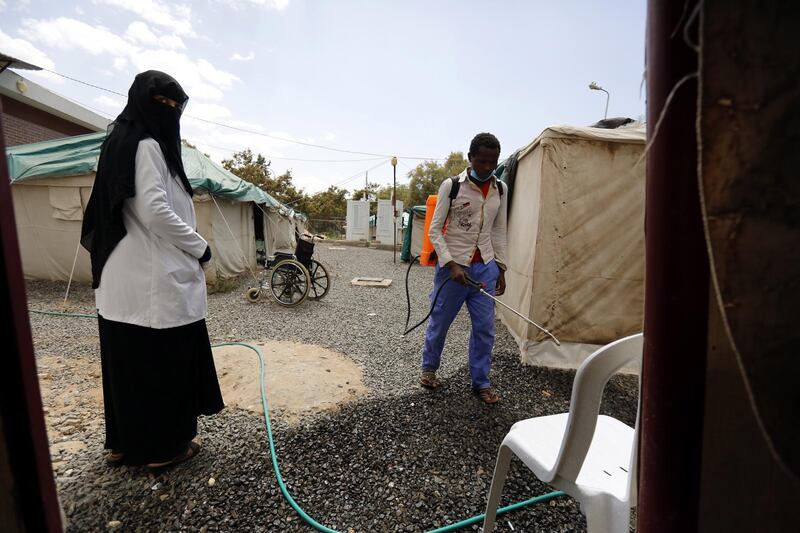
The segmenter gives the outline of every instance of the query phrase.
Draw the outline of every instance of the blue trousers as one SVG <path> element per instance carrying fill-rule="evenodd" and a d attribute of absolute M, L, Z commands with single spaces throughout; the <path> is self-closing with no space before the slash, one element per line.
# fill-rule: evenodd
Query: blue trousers
<path fill-rule="evenodd" d="M 469 364 L 472 386 L 476 391 L 490 386 L 489 375 L 495 335 L 495 303 L 475 289 L 450 281 L 442 289 L 427 326 L 422 357 L 422 371 L 433 371 L 438 370 L 444 345 L 449 328 L 465 302 L 470 315 L 472 327 L 469 343 Z M 500 269 L 493 260 L 487 264 L 475 263 L 465 269 L 469 277 L 484 284 L 488 293 L 494 294 Z M 450 278 L 450 270 L 437 265 L 431 299 L 441 285 Z"/>

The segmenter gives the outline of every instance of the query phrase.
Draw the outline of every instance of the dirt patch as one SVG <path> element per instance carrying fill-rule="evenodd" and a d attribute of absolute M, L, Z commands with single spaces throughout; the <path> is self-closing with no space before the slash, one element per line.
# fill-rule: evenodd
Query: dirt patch
<path fill-rule="evenodd" d="M 304 416 L 321 411 L 334 410 L 367 394 L 360 367 L 343 355 L 318 346 L 279 341 L 253 343 L 261 349 L 266 361 L 267 392 L 271 415 L 292 424 L 299 422 Z M 79 357 L 45 356 L 37 360 L 39 378 L 48 433 L 55 461 L 81 450 L 84 445 L 79 436 L 88 431 L 93 432 L 102 431 L 103 415 L 103 401 L 100 362 L 97 358 Z M 217 372 L 226 405 L 243 408 L 259 414 L 263 413 L 261 403 L 258 359 L 255 353 L 245 347 L 230 346 L 213 349 Z"/>
<path fill-rule="evenodd" d="M 352 360 L 341 354 L 318 346 L 282 341 L 271 341 L 264 343 L 253 343 L 261 349 L 266 361 L 266 378 L 267 396 L 270 412 L 290 423 L 297 423 L 305 414 L 336 409 L 367 394 L 367 390 L 362 381 L 362 371 Z M 214 349 L 214 357 L 225 403 L 259 413 L 263 413 L 261 402 L 259 369 L 257 356 L 252 350 L 239 346 L 227 346 Z"/>

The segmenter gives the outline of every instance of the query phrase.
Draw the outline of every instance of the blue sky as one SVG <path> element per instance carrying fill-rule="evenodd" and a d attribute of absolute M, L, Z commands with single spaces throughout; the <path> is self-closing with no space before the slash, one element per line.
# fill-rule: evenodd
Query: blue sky
<path fill-rule="evenodd" d="M 182 125 L 183 135 L 217 160 L 247 146 L 271 158 L 277 173 L 291 167 L 297 183 L 311 193 L 336 183 L 351 190 L 364 183 L 363 171 L 371 167 L 370 182 L 391 183 L 391 166 L 381 158 L 323 150 L 215 126 L 192 119 L 198 117 L 280 137 L 347 150 L 403 156 L 442 158 L 453 150 L 467 150 L 470 138 L 480 130 L 496 133 L 506 155 L 529 142 L 546 126 L 560 124 L 587 125 L 603 117 L 605 94 L 587 89 L 593 80 L 611 92 L 609 115 L 637 118 L 646 112 L 640 89 L 644 68 L 645 0 L 589 1 L 507 1 L 203 0 L 182 3 L 159 0 L 82 0 L 72 1 L 0 0 L 0 51 L 81 80 L 126 94 L 135 73 L 155 67 L 177 77 L 191 97 Z M 21 73 L 64 96 L 116 117 L 124 102 L 122 98 L 45 73 Z M 401 159 L 397 180 L 402 183 L 417 160 Z M 350 160 L 333 162 L 294 161 L 290 159 Z"/>

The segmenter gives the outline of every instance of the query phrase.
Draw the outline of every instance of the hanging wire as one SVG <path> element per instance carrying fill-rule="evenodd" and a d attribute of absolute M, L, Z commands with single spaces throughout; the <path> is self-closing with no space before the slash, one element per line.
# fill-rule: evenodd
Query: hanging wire
<path fill-rule="evenodd" d="M 375 169 L 389 162 L 391 159 L 385 159 L 379 163 L 365 170 L 363 170 L 339 182 L 330 185 L 330 187 L 338 187 L 352 180 L 362 176 L 366 173 Z M 302 197 L 282 205 L 286 206 L 290 206 L 304 199 Z"/>
<path fill-rule="evenodd" d="M 386 157 L 390 158 L 394 155 L 336 148 L 272 135 L 255 130 L 231 125 L 190 115 L 184 115 L 185 117 L 202 122 L 233 130 L 260 136 L 280 141 L 321 149 L 343 153 L 379 157 Z M 43 67 L 42 70 L 80 84 L 126 98 L 125 94 L 66 75 Z M 419 160 L 442 161 L 447 160 L 443 158 L 422 157 L 414 156 L 396 156 L 408 159 Z"/>
<path fill-rule="evenodd" d="M 384 159 L 384 156 L 376 157 L 353 159 L 311 159 L 295 158 L 274 156 L 270 156 L 266 159 L 273 159 L 290 161 L 307 162 L 334 163 L 338 163 L 374 161 Z M 208 148 L 214 148 L 228 151 L 236 153 L 242 149 L 236 149 L 204 142 L 188 141 L 199 146 L 204 146 Z"/>

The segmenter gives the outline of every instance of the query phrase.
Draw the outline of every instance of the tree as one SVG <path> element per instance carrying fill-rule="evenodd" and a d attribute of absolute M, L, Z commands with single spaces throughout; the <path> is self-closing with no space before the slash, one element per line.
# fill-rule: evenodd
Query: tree
<path fill-rule="evenodd" d="M 293 182 L 292 171 L 289 169 L 268 183 L 267 191 L 280 202 L 288 205 L 297 210 L 304 212 L 308 209 L 307 203 L 309 198 L 302 189 L 296 188 Z"/>
<path fill-rule="evenodd" d="M 348 192 L 344 189 L 339 188 L 335 186 L 331 186 L 325 191 L 318 192 L 311 196 L 307 201 L 307 209 L 305 212 L 310 219 L 342 219 L 346 217 L 347 203 L 347 198 Z"/>
<path fill-rule="evenodd" d="M 222 166 L 227 170 L 244 180 L 266 189 L 271 179 L 271 171 L 270 166 L 271 162 L 266 160 L 264 156 L 260 154 L 254 157 L 253 151 L 248 148 L 239 152 L 234 153 L 231 159 L 226 159 L 222 161 Z"/>
<path fill-rule="evenodd" d="M 443 164 L 433 161 L 425 161 L 413 169 L 408 175 L 410 179 L 408 200 L 409 206 L 418 205 L 424 205 L 429 195 L 437 194 L 440 184 L 449 177 L 457 175 L 465 169 L 468 165 L 462 152 L 451 152 L 447 159 Z"/>
<path fill-rule="evenodd" d="M 361 189 L 354 190 L 352 196 L 352 200 L 365 200 L 363 199 L 371 200 L 375 199 L 379 190 L 379 184 L 375 183 L 368 183 L 368 185 Z"/>
<path fill-rule="evenodd" d="M 377 214 L 377 203 L 375 202 L 380 186 L 376 183 L 369 183 L 364 188 L 360 189 L 354 190 L 352 196 L 352 200 L 370 200 L 370 216 Z"/>
<path fill-rule="evenodd" d="M 231 159 L 222 160 L 222 166 L 237 176 L 261 188 L 280 202 L 288 205 L 294 209 L 305 212 L 307 205 L 308 196 L 294 185 L 291 169 L 276 177 L 270 167 L 271 163 L 261 154 L 254 155 L 250 148 L 234 153 Z"/>
<path fill-rule="evenodd" d="M 396 192 L 397 200 L 403 202 L 404 207 L 409 207 L 410 187 L 406 184 L 401 184 L 396 186 Z M 393 192 L 393 185 L 387 185 L 380 188 L 378 192 L 378 199 L 391 199 Z"/>

